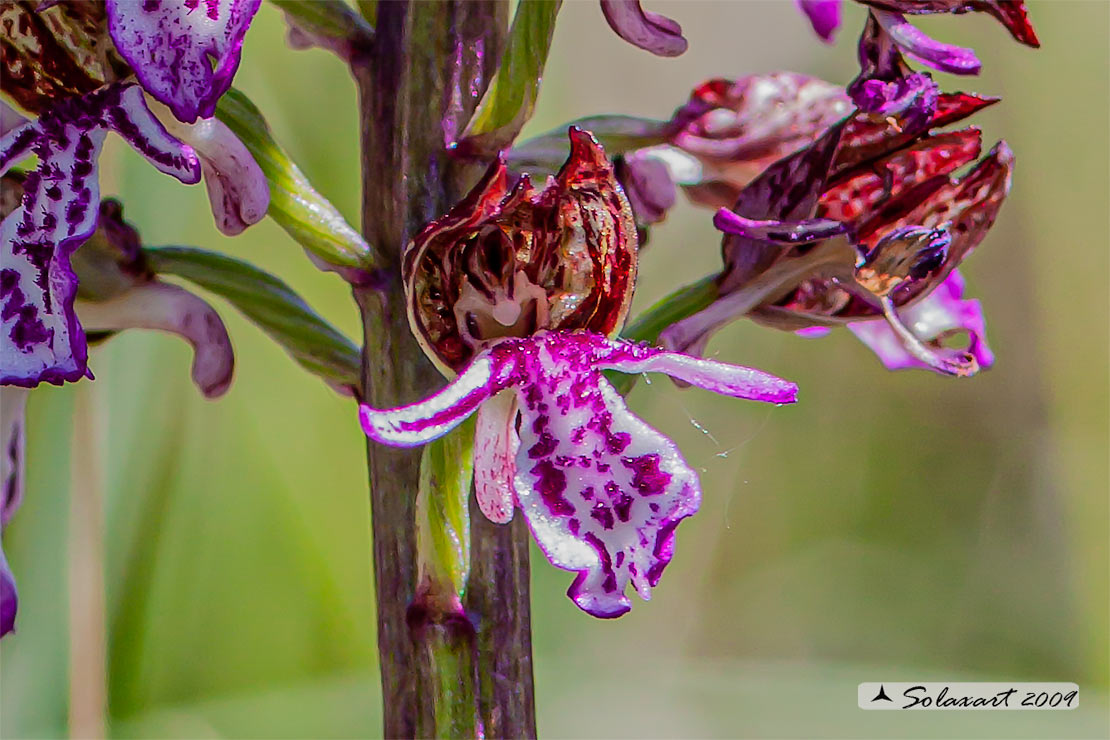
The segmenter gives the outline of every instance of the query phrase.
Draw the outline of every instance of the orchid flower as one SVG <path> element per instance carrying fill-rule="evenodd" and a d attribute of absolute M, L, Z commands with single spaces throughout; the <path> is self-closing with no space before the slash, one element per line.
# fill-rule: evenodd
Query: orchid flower
<path fill-rule="evenodd" d="M 206 397 L 217 397 L 229 388 L 234 366 L 232 345 L 220 316 L 207 302 L 180 286 L 160 281 L 146 264 L 137 232 L 122 219 L 122 211 L 118 201 L 106 200 L 100 203 L 96 230 L 72 255 L 71 269 L 80 280 L 71 308 L 83 328 L 102 340 L 121 330 L 136 328 L 154 329 L 178 334 L 193 346 L 192 380 Z M 24 484 L 24 412 L 29 389 L 13 384 L 0 385 L 0 430 L 3 454 L 0 458 L 0 523 L 5 526 L 22 500 Z M 0 636 L 14 629 L 17 600 L 15 582 L 0 546 Z M 21 178 L 10 174 L 4 175 L 0 212 L 19 212 L 20 191 L 34 184 L 33 172 Z M 19 292 L 19 286 L 9 289 L 4 283 L 9 302 L 4 304 L 5 319 L 11 297 Z M 9 279 L 8 267 L 4 267 L 3 280 Z"/>
<path fill-rule="evenodd" d="M 1021 0 L 857 0 L 871 8 L 871 18 L 878 23 L 901 50 L 912 58 L 938 71 L 966 75 L 978 74 L 981 64 L 973 50 L 938 42 L 916 28 L 906 19 L 904 15 L 947 13 L 957 14 L 972 11 L 987 12 L 1000 21 L 1017 41 L 1035 48 L 1040 45 L 1024 4 Z M 797 0 L 800 8 L 807 16 L 816 33 L 825 41 L 831 41 L 839 25 L 842 0 Z"/>
<path fill-rule="evenodd" d="M 475 441 L 475 489 L 481 511 L 494 522 L 508 522 L 518 508 L 552 564 L 578 574 L 568 593 L 580 608 L 598 617 L 618 617 L 631 607 L 624 590 L 629 583 L 646 600 L 672 557 L 676 524 L 697 511 L 701 493 L 696 475 L 671 441 L 633 415 L 601 372 L 607 369 L 628 373 L 659 372 L 721 394 L 775 403 L 794 402 L 796 386 L 766 373 L 607 338 L 623 325 L 636 272 L 637 240 L 628 203 L 600 146 L 589 133 L 571 128 L 571 157 L 544 190 L 537 191 L 526 176 L 510 189 L 505 164 L 498 160 L 463 202 L 419 233 L 405 253 L 404 271 L 410 323 L 427 354 L 453 380 L 444 390 L 421 402 L 388 411 L 362 405 L 359 418 L 369 438 L 395 446 L 425 445 L 478 413 Z"/>
<path fill-rule="evenodd" d="M 26 155 L 36 154 L 39 162 L 24 184 L 22 203 L 1 224 L 4 258 L 0 297 L 3 302 L 0 383 L 32 387 L 41 382 L 75 381 L 88 374 L 85 335 L 73 306 L 78 282 L 69 257 L 96 229 L 99 192 L 97 161 L 107 130 L 115 131 L 160 170 L 188 184 L 199 182 L 203 170 L 219 225 L 227 233 L 236 233 L 265 215 L 269 194 L 265 178 L 241 143 L 220 123 L 210 119 L 238 64 L 243 36 L 260 0 L 213 0 L 202 5 L 186 0 L 149 0 L 141 3 L 109 0 L 103 5 L 62 3 L 39 11 L 20 3 L 5 8 L 5 27 L 12 30 L 11 44 L 5 44 L 3 90 L 39 117 L 7 131 L 0 142 L 0 175 Z M 143 90 L 172 110 L 172 137 L 147 105 Z M 127 82 L 126 65 L 103 62 L 115 53 L 124 59 L 142 86 Z"/>
<path fill-rule="evenodd" d="M 1009 189 L 1013 156 L 1003 141 L 979 161 L 981 133 L 975 128 L 933 134 L 932 130 L 964 118 L 995 101 L 962 94 L 941 95 L 927 130 L 914 134 L 860 113 L 833 127 L 815 144 L 773 165 L 743 191 L 733 209 L 719 211 L 714 223 L 726 233 L 722 248 L 727 266 L 718 279 L 719 298 L 708 308 L 667 328 L 659 337 L 669 349 L 702 351 L 713 331 L 741 314 L 778 328 L 816 333 L 814 328 L 848 324 L 891 367 L 927 367 L 946 374 L 969 375 L 993 361 L 983 335 L 984 323 L 977 302 L 962 300 L 962 282 L 955 268 L 985 237 Z M 969 335 L 967 350 L 949 350 L 941 342 L 958 331 Z M 960 177 L 955 172 L 974 161 L 974 165 Z"/>

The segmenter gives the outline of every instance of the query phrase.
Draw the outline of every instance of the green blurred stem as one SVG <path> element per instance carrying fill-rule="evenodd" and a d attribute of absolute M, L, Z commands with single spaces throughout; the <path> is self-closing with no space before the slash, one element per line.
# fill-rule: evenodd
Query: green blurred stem
<path fill-rule="evenodd" d="M 359 8 L 374 11 L 375 36 L 367 53 L 352 60 L 361 116 L 364 234 L 383 256 L 374 284 L 354 288 L 364 324 L 363 381 L 366 402 L 379 409 L 399 406 L 427 396 L 445 383 L 422 353 L 408 326 L 400 275 L 401 250 L 425 222 L 448 211 L 480 173 L 449 155 L 446 145 L 465 127 L 481 91 L 495 70 L 507 29 L 508 3 L 503 0 L 397 0 Z M 488 737 L 534 737 L 526 533 L 520 526 L 489 528 L 474 519 L 471 532 L 471 561 L 463 605 L 466 618 L 422 608 L 415 599 L 418 587 L 416 513 L 420 452 L 368 443 L 379 645 L 385 738 L 476 736 L 479 729 Z"/>
<path fill-rule="evenodd" d="M 69 607 L 69 730 L 71 738 L 101 738 L 106 736 L 107 678 L 107 645 L 104 567 L 103 461 L 101 441 L 104 437 L 98 384 L 80 383 L 75 386 L 75 403 L 73 416 L 68 555 Z"/>

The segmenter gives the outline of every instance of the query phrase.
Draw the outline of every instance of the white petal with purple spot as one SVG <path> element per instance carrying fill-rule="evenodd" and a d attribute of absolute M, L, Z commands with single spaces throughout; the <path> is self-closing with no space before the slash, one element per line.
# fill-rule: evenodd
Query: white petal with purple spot
<path fill-rule="evenodd" d="M 421 402 L 385 412 L 363 405 L 359 413 L 366 434 L 377 441 L 398 446 L 420 445 L 447 433 L 480 406 L 501 391 L 513 389 L 520 409 L 519 446 L 515 455 L 514 495 L 540 546 L 555 566 L 579 572 L 568 593 L 583 610 L 600 617 L 617 617 L 631 607 L 625 592 L 628 583 L 646 600 L 673 554 L 675 526 L 698 509 L 700 490 L 697 477 L 670 440 L 631 413 L 622 398 L 602 376 L 603 368 L 633 373 L 662 372 L 692 384 L 730 396 L 781 403 L 795 401 L 795 385 L 762 372 L 609 339 L 596 333 L 551 331 L 520 339 L 506 339 L 485 350 L 445 389 Z M 506 445 L 496 441 L 507 421 L 504 409 L 492 411 L 476 445 L 477 480 L 484 476 L 495 485 L 508 469 L 485 445 L 503 455 Z M 505 494 L 487 495 L 483 510 L 493 509 L 498 522 Z"/>
<path fill-rule="evenodd" d="M 179 120 L 191 124 L 199 117 L 212 117 L 219 98 L 229 87 L 239 64 L 243 40 L 249 25 L 260 4 L 260 0 L 106 0 L 109 32 L 120 55 L 131 65 L 144 88 L 153 96 L 170 107 Z"/>

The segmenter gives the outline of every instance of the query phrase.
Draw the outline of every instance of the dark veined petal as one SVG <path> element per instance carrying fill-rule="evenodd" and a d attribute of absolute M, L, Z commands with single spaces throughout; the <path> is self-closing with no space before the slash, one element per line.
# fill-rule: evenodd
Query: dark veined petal
<path fill-rule="evenodd" d="M 402 266 L 410 323 L 425 352 L 448 375 L 459 369 L 489 342 L 509 336 L 526 336 L 540 329 L 585 329 L 609 335 L 620 329 L 630 304 L 636 273 L 638 242 L 632 211 L 606 154 L 591 133 L 570 127 L 570 155 L 558 173 L 539 190 L 523 175 L 511 189 L 504 157 L 499 157 L 472 190 L 445 215 L 427 224 L 406 249 Z"/>
<path fill-rule="evenodd" d="M 191 124 L 199 117 L 214 116 L 217 100 L 229 87 L 239 64 L 244 35 L 262 0 L 106 0 L 109 31 L 119 53 L 131 66 L 145 89 L 159 101 L 169 106 L 179 120 Z"/>
<path fill-rule="evenodd" d="M 0 140 L 0 175 L 21 155 L 32 152 L 40 159 L 36 170 L 26 175 L 22 203 L 0 223 L 4 267 L 0 272 L 0 355 L 3 363 L 0 384 L 32 386 L 44 381 L 56 384 L 78 380 L 86 374 L 87 351 L 84 334 L 72 308 L 77 282 L 68 257 L 95 229 L 100 200 L 96 161 L 108 129 L 116 131 L 159 169 L 189 184 L 199 181 L 200 167 L 193 150 L 170 136 L 145 106 L 141 89 L 136 85 L 109 86 L 83 97 L 64 100 L 37 119 L 11 131 Z"/>
<path fill-rule="evenodd" d="M 166 114 L 161 119 L 170 133 L 193 148 L 200 159 L 203 176 L 216 224 L 221 232 L 230 236 L 236 235 L 265 217 L 270 201 L 270 190 L 267 178 L 244 144 L 229 127 L 217 118 L 202 118 L 191 124 L 182 123 Z"/>
<path fill-rule="evenodd" d="M 234 366 L 234 355 L 229 337 L 219 314 L 204 300 L 177 285 L 155 281 L 136 286 L 113 298 L 103 301 L 77 301 L 77 312 L 86 331 L 117 331 L 135 328 L 159 330 L 178 334 L 193 347 L 194 353 L 191 374 L 194 382 L 206 397 L 213 398 L 221 395 L 230 387 Z"/>
<path fill-rule="evenodd" d="M 961 75 L 974 75 L 979 73 L 981 64 L 973 50 L 936 41 L 915 27 L 902 14 L 877 9 L 872 11 L 878 22 L 900 48 L 911 57 L 936 70 Z"/>
<path fill-rule="evenodd" d="M 942 341 L 950 335 L 967 334 L 966 350 L 974 359 L 980 368 L 990 367 L 994 361 L 994 356 L 987 343 L 985 333 L 985 322 L 980 302 L 973 299 L 963 299 L 964 282 L 958 271 L 953 271 L 944 282 L 922 301 L 899 311 L 899 319 L 912 334 L 935 353 L 943 353 Z M 907 349 L 905 342 L 885 320 L 877 320 L 848 323 L 848 328 L 876 354 L 887 368 L 893 370 L 911 368 L 933 369 L 935 365 L 924 362 Z"/>
<path fill-rule="evenodd" d="M 841 10 L 842 0 L 796 0 L 798 6 L 807 17 L 818 36 L 827 42 L 832 42 L 841 21 Z"/>
<path fill-rule="evenodd" d="M 102 2 L 64 2 L 46 8 L 43 3 L 6 1 L 0 4 L 0 28 L 3 32 L 0 48 L 0 90 L 27 112 L 38 114 L 59 99 L 86 94 L 100 87 L 114 77 L 105 48 L 109 45 L 103 37 L 104 13 Z"/>
<path fill-rule="evenodd" d="M 22 500 L 24 481 L 25 420 L 25 406 L 28 393 L 26 389 L 8 386 L 0 389 L 0 529 L 6 526 Z M 17 608 L 17 594 L 16 585 L 0 543 L 0 638 L 13 631 Z"/>
<path fill-rule="evenodd" d="M 675 528 L 682 519 L 696 512 L 701 497 L 697 475 L 686 463 L 672 441 L 635 417 L 600 372 L 607 368 L 629 373 L 660 372 L 724 395 L 786 404 L 796 400 L 796 386 L 766 373 L 613 340 L 591 332 L 552 332 L 518 339 L 507 339 L 479 353 L 451 384 L 428 399 L 399 409 L 381 411 L 362 405 L 359 416 L 366 434 L 378 442 L 399 446 L 421 445 L 450 431 L 497 393 L 512 388 L 520 408 L 520 446 L 516 453 L 514 487 L 517 502 L 539 544 L 554 565 L 579 573 L 567 594 L 584 610 L 598 617 L 618 617 L 631 607 L 624 590 L 629 583 L 647 600 L 673 553 Z"/>
<path fill-rule="evenodd" d="M 678 56 L 685 52 L 688 46 L 679 24 L 670 18 L 643 9 L 639 0 L 601 0 L 601 7 L 608 24 L 619 36 L 635 46 L 661 56 Z"/>

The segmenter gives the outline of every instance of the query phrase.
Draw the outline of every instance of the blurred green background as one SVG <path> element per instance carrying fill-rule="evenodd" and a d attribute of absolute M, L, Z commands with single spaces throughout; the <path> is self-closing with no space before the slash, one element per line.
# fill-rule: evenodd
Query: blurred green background
<path fill-rule="evenodd" d="M 709 349 L 718 358 L 764 368 L 800 383 L 801 404 L 770 409 L 656 382 L 637 386 L 630 403 L 650 423 L 674 436 L 704 480 L 703 511 L 680 528 L 677 555 L 653 600 L 615 622 L 589 619 L 563 595 L 572 577 L 533 554 L 533 615 L 539 728 L 548 737 L 1107 737 L 1108 597 L 1108 139 L 1108 3 L 1059 1 L 1030 3 L 1042 50 L 1022 48 L 985 14 L 927 19 L 918 24 L 946 41 L 975 46 L 985 65 L 981 78 L 943 83 L 1006 98 L 977 118 L 989 144 L 1004 134 L 1019 158 L 1014 190 L 994 230 L 964 269 L 971 291 L 985 303 L 997 366 L 962 383 L 920 371 L 890 373 L 846 331 L 810 341 L 741 322 L 720 333 Z M 22 594 L 18 632 L 2 643 L 2 734 L 6 738 L 66 735 L 70 654 L 67 539 L 72 479 L 90 480 L 87 459 L 99 453 L 104 501 L 109 730 L 118 737 L 354 737 L 381 733 L 363 445 L 353 406 L 298 368 L 261 334 L 220 301 L 237 350 L 236 381 L 224 399 L 206 403 L 188 382 L 189 349 L 174 337 L 141 333 L 124 334 L 91 353 L 98 382 L 36 390 L 29 403 L 29 494 L 3 541 Z M 846 83 L 855 73 L 855 40 L 864 13 L 852 5 L 835 47 L 819 44 L 791 2 L 648 2 L 682 23 L 691 49 L 679 59 L 661 59 L 625 44 L 607 28 L 595 0 L 565 3 L 531 135 L 586 114 L 619 112 L 666 117 L 702 79 L 790 68 Z M 249 35 L 237 83 L 266 113 L 277 135 L 317 186 L 357 225 L 358 175 L 355 90 L 341 63 L 322 51 L 289 51 L 279 11 L 264 4 Z M 215 232 L 204 192 L 162 176 L 116 141 L 103 158 L 104 194 L 119 194 L 148 244 L 195 244 L 243 257 L 284 277 L 336 325 L 357 336 L 356 310 L 339 279 L 315 271 L 295 244 L 269 220 L 231 241 Z M 855 685 L 862 680 L 1076 681 L 1082 688 L 1079 711 L 1045 713 L 867 713 L 855 708 Z M 706 212 L 681 204 L 643 255 L 637 307 L 719 267 L 719 239 Z"/>

